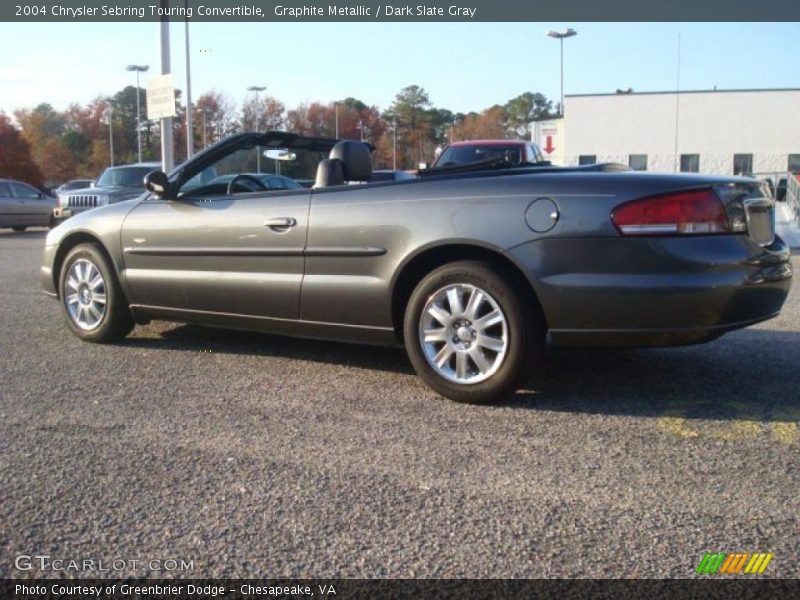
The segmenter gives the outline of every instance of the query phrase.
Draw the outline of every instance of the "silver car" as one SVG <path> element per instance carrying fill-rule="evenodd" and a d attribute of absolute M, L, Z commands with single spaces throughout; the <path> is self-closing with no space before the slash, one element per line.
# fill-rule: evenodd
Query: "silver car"
<path fill-rule="evenodd" d="M 53 211 L 57 204 L 56 199 L 49 196 L 29 185 L 15 180 L 7 179 L 0 179 L 0 228 L 10 228 L 18 232 L 23 232 L 28 227 L 48 227 L 53 225 Z"/>

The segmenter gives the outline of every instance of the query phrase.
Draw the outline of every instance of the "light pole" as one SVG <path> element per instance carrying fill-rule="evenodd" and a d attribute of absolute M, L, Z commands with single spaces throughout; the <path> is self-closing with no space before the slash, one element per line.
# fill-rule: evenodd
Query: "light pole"
<path fill-rule="evenodd" d="M 339 139 L 339 114 L 338 110 L 340 103 L 337 101 L 334 102 L 335 112 L 335 139 Z"/>
<path fill-rule="evenodd" d="M 128 65 L 125 71 L 132 72 L 136 72 L 136 94 L 137 116 L 137 136 L 138 160 L 141 164 L 142 160 L 141 137 L 140 101 L 140 88 L 139 83 L 140 73 L 148 71 L 150 66 L 146 65 Z"/>
<path fill-rule="evenodd" d="M 547 36 L 560 40 L 560 69 L 561 89 L 560 116 L 564 117 L 564 83 L 563 50 L 563 39 L 577 35 L 577 31 L 569 27 L 566 31 L 559 32 L 551 30 L 547 32 Z"/>
<path fill-rule="evenodd" d="M 109 136 L 110 158 L 110 166 L 113 167 L 114 165 L 114 155 L 113 132 L 113 105 L 109 103 L 107 106 L 109 126 Z"/>
<path fill-rule="evenodd" d="M 206 116 L 208 111 L 206 109 L 202 109 L 203 126 L 202 137 L 203 144 L 203 148 L 207 147 L 207 131 Z"/>
<path fill-rule="evenodd" d="M 185 49 L 186 71 L 186 116 L 187 160 L 193 156 L 194 152 L 193 127 L 193 115 L 192 106 L 191 83 L 190 50 L 189 23 L 189 19 L 187 15 L 185 22 Z M 188 15 L 188 0 L 185 0 L 185 5 Z"/>
<path fill-rule="evenodd" d="M 250 86 L 246 90 L 255 93 L 255 113 L 256 121 L 255 125 L 256 133 L 259 133 L 259 93 L 266 90 L 266 87 L 262 86 Z M 256 146 L 257 166 L 257 173 L 260 173 L 260 151 L 258 146 Z"/>
<path fill-rule="evenodd" d="M 396 113 L 393 113 L 392 118 L 393 142 L 393 171 L 397 171 L 396 154 L 397 136 Z"/>

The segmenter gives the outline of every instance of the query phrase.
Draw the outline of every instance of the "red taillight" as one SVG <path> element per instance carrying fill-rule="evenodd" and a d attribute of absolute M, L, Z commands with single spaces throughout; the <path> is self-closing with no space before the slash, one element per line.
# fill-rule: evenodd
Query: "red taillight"
<path fill-rule="evenodd" d="M 621 234 L 629 236 L 636 235 L 699 235 L 730 232 L 731 230 L 723 205 L 712 189 L 711 188 L 678 192 L 645 198 L 627 203 L 615 209 L 610 218 Z"/>

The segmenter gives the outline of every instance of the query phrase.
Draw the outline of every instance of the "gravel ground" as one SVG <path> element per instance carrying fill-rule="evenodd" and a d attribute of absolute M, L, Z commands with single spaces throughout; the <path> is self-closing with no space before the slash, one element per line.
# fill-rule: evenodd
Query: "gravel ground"
<path fill-rule="evenodd" d="M 161 322 L 138 328 L 125 342 L 107 347 L 81 343 L 66 330 L 58 304 L 38 291 L 38 269 L 44 232 L 0 233 L 0 407 L 0 576 L 40 575 L 14 569 L 14 556 L 26 554 L 68 559 L 192 560 L 194 571 L 169 573 L 177 576 L 362 577 L 689 577 L 707 550 L 774 552 L 766 575 L 800 577 L 799 465 L 800 373 L 800 293 L 796 284 L 780 318 L 699 347 L 638 351 L 552 351 L 540 377 L 499 407 L 462 406 L 437 397 L 414 375 L 402 351 L 214 330 Z M 147 575 L 139 563 L 124 574 Z"/>

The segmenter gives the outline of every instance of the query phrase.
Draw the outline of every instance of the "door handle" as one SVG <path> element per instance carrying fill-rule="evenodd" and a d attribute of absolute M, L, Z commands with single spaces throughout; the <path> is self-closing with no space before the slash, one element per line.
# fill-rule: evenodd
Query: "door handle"
<path fill-rule="evenodd" d="M 291 217 L 281 217 L 279 218 L 275 218 L 269 219 L 264 222 L 264 226 L 274 230 L 285 230 L 295 226 L 297 223 L 296 219 Z"/>

